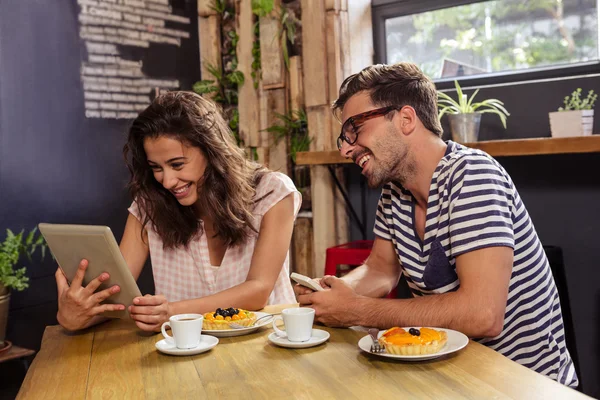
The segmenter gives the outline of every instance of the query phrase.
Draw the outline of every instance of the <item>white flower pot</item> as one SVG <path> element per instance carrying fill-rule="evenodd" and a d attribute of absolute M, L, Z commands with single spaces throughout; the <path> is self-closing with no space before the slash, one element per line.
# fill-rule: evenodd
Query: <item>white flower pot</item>
<path fill-rule="evenodd" d="M 594 110 L 574 110 L 572 111 L 559 111 L 549 113 L 551 132 L 552 137 L 564 137 L 587 136 L 592 134 Z"/>

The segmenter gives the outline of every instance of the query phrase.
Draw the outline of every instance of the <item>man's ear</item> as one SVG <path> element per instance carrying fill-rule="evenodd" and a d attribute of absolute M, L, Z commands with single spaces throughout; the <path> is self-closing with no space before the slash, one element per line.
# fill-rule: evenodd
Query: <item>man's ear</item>
<path fill-rule="evenodd" d="M 398 114 L 396 118 L 398 129 L 405 135 L 410 135 L 416 129 L 417 123 L 418 118 L 415 110 L 412 106 L 404 106 L 397 112 Z"/>

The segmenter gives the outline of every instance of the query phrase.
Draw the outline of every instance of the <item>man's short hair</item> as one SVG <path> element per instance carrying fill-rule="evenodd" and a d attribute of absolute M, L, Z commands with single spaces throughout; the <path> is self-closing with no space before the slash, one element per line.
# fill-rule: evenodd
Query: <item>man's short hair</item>
<path fill-rule="evenodd" d="M 346 78 L 340 87 L 338 99 L 332 104 L 333 113 L 340 113 L 347 101 L 354 95 L 364 91 L 368 93 L 374 105 L 383 107 L 392 105 L 402 107 L 408 105 L 414 108 L 418 117 L 426 128 L 438 136 L 442 136 L 442 129 L 438 118 L 437 101 L 437 92 L 432 80 L 423 73 L 414 63 L 402 62 L 389 65 L 381 64 L 373 65 L 365 68 L 361 71 Z"/>

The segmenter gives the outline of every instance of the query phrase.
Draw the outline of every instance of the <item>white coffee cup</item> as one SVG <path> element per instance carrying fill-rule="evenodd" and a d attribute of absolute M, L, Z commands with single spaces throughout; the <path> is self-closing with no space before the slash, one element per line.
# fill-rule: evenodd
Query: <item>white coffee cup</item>
<path fill-rule="evenodd" d="M 163 323 L 161 329 L 162 333 L 168 343 L 174 343 L 177 348 L 182 349 L 188 349 L 197 347 L 199 345 L 202 331 L 203 319 L 203 314 L 179 314 L 170 317 L 168 322 Z M 170 326 L 173 334 L 173 336 L 168 335 L 166 331 L 166 326 Z"/>
<path fill-rule="evenodd" d="M 289 308 L 283 310 L 282 315 L 274 317 L 272 324 L 276 335 L 283 338 L 287 337 L 290 342 L 304 342 L 309 340 L 312 335 L 312 327 L 315 314 L 315 310 L 311 308 Z M 281 319 L 282 319 L 286 328 L 285 331 L 281 330 L 276 326 L 276 322 Z"/>

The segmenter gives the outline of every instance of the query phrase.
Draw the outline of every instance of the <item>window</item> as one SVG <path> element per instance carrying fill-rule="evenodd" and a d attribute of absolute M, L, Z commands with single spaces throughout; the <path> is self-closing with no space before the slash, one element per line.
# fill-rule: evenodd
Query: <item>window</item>
<path fill-rule="evenodd" d="M 377 52 L 378 60 L 388 62 L 411 61 L 420 66 L 422 70 L 435 80 L 473 75 L 502 75 L 586 65 L 598 65 L 599 59 L 598 0 L 498 0 L 473 2 L 455 1 L 452 7 L 439 8 L 450 2 L 434 1 L 374 1 L 373 14 Z M 385 3 L 378 11 L 377 3 Z"/>

